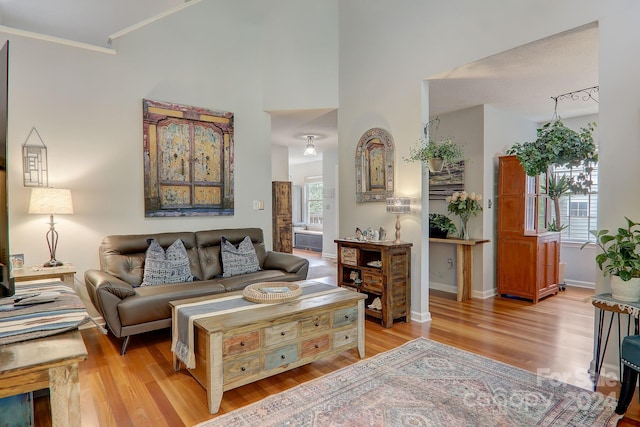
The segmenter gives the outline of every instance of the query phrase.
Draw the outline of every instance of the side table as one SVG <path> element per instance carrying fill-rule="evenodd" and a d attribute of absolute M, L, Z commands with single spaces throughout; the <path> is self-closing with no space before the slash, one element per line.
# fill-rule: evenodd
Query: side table
<path fill-rule="evenodd" d="M 74 286 L 74 278 L 76 271 L 75 267 L 71 264 L 64 264 L 63 266 L 57 267 L 29 266 L 24 266 L 23 268 L 11 270 L 16 282 L 19 282 L 42 279 L 59 279 L 72 289 Z"/>
<path fill-rule="evenodd" d="M 594 382 L 594 391 L 596 390 L 612 327 L 614 315 L 617 315 L 619 352 L 623 337 L 622 333 L 620 317 L 621 313 L 630 315 L 627 322 L 627 336 L 631 332 L 631 318 L 635 319 L 633 333 L 638 336 L 639 330 L 640 302 L 626 302 L 613 299 L 610 292 L 592 296 L 592 304 L 599 309 L 595 353 Z M 605 313 L 610 313 L 609 322 L 603 347 L 603 338 Z M 622 372 L 622 366 L 620 361 L 619 365 L 620 375 Z"/>

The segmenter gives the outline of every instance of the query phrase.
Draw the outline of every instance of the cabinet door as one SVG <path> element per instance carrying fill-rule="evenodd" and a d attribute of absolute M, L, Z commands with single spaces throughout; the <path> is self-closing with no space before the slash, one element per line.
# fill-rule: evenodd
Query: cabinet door
<path fill-rule="evenodd" d="M 272 201 L 273 251 L 291 253 L 293 245 L 292 216 L 291 182 L 284 182 L 274 181 L 272 184 Z"/>
<path fill-rule="evenodd" d="M 541 261 L 544 267 L 544 274 L 542 278 L 543 281 L 541 291 L 549 290 L 558 284 L 559 254 L 559 241 L 556 239 L 550 239 L 541 243 L 543 255 L 543 259 Z"/>
<path fill-rule="evenodd" d="M 504 294 L 518 296 L 526 298 L 533 298 L 536 290 L 536 239 L 532 238 L 513 236 L 505 236 L 500 239 L 498 246 L 498 293 L 502 295 Z"/>

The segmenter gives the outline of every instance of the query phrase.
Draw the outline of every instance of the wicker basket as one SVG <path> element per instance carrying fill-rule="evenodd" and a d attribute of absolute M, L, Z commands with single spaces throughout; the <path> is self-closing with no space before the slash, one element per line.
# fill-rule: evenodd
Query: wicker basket
<path fill-rule="evenodd" d="M 294 299 L 301 295 L 302 289 L 300 286 L 294 283 L 286 282 L 261 282 L 259 283 L 251 284 L 244 288 L 243 293 L 243 297 L 249 301 L 256 303 L 280 303 L 289 301 Z M 284 288 L 290 289 L 286 292 Z"/>

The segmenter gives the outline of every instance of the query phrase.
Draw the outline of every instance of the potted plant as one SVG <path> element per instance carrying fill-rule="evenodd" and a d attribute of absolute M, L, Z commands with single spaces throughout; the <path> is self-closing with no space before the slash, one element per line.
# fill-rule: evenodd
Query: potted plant
<path fill-rule="evenodd" d="M 585 193 L 589 191 L 593 183 L 591 179 L 592 164 L 597 162 L 598 158 L 597 151 L 592 134 L 596 123 L 590 123 L 577 132 L 567 127 L 558 119 L 544 125 L 537 132 L 537 138 L 534 142 L 517 143 L 507 150 L 507 154 L 516 155 L 528 176 L 537 176 L 543 173 L 549 173 L 552 166 L 560 166 L 572 168 L 583 166 L 583 171 L 574 177 L 567 178 L 567 182 L 571 191 L 578 193 Z"/>
<path fill-rule="evenodd" d="M 409 158 L 405 158 L 405 161 L 420 161 L 427 164 L 431 172 L 440 172 L 445 164 L 451 164 L 464 159 L 464 153 L 462 147 L 457 144 L 450 138 L 443 139 L 437 142 L 429 138 L 422 138 L 416 146 L 410 148 Z"/>
<path fill-rule="evenodd" d="M 446 238 L 448 234 L 452 234 L 456 232 L 456 226 L 449 217 L 443 214 L 431 213 L 429 215 L 429 237 L 438 238 Z"/>
<path fill-rule="evenodd" d="M 640 301 L 640 224 L 625 217 L 627 226 L 618 228 L 615 234 L 610 234 L 608 229 L 590 231 L 596 238 L 596 244 L 601 251 L 595 257 L 596 262 L 605 275 L 609 275 L 611 279 L 612 297 L 622 301 L 633 302 Z M 586 242 L 581 248 L 582 249 L 590 242 Z"/>

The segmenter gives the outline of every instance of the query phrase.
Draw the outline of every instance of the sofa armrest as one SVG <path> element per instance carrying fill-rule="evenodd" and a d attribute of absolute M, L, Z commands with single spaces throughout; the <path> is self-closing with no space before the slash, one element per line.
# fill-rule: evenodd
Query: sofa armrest
<path fill-rule="evenodd" d="M 99 291 L 102 292 L 106 291 L 112 294 L 121 300 L 126 298 L 135 294 L 134 288 L 128 283 L 116 277 L 101 270 L 92 269 L 85 272 L 85 284 L 92 303 L 104 315 L 102 304 L 98 295 Z"/>
<path fill-rule="evenodd" d="M 310 262 L 306 259 L 296 255 L 280 252 L 268 251 L 262 268 L 266 270 L 273 269 L 277 269 L 282 270 L 288 273 L 292 273 L 298 275 L 300 280 L 306 279 Z"/>

